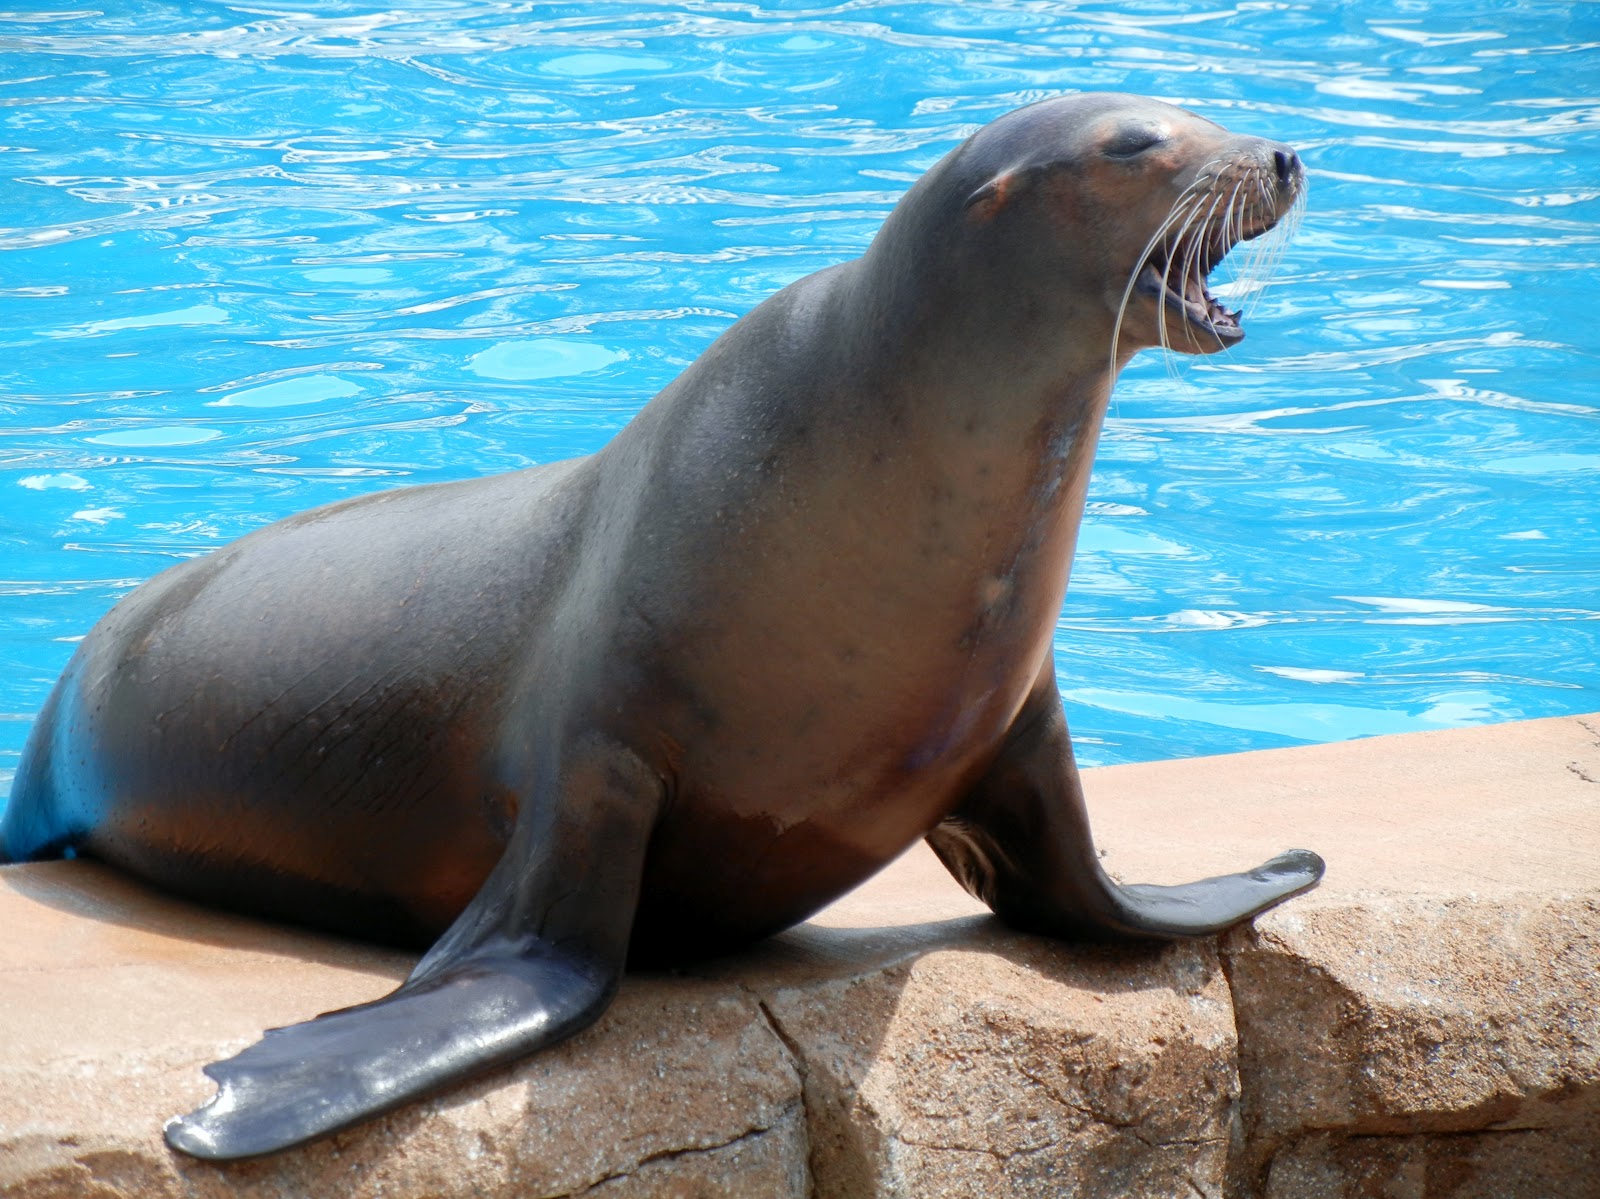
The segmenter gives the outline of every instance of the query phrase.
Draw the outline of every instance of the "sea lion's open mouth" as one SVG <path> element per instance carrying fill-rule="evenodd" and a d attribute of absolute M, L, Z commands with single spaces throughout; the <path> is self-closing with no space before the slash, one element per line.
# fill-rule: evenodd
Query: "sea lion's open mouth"
<path fill-rule="evenodd" d="M 1236 238 L 1219 228 L 1202 228 L 1169 244 L 1157 245 L 1148 255 L 1135 280 L 1135 289 L 1141 293 L 1159 299 L 1167 310 L 1178 315 L 1190 325 L 1206 332 L 1224 344 L 1235 344 L 1245 336 L 1240 323 L 1242 312 L 1226 308 L 1210 293 L 1207 277 L 1239 240 L 1253 239 L 1268 231 L 1275 222 L 1269 222 Z"/>
<path fill-rule="evenodd" d="M 1186 222 L 1175 241 L 1164 240 L 1151 249 L 1135 279 L 1134 290 L 1160 300 L 1166 310 L 1179 316 L 1188 324 L 1210 334 L 1224 345 L 1236 344 L 1245 336 L 1241 323 L 1242 311 L 1227 308 L 1209 292 L 1208 275 L 1239 242 L 1254 240 L 1273 229 L 1279 223 L 1275 215 L 1245 230 L 1227 220 L 1216 222 L 1205 220 L 1194 226 Z"/>
<path fill-rule="evenodd" d="M 1191 260 L 1175 255 L 1165 262 L 1154 254 L 1141 270 L 1135 287 L 1141 293 L 1159 298 L 1168 311 L 1178 314 L 1187 323 L 1209 332 L 1220 341 L 1231 343 L 1241 340 L 1244 332 L 1239 323 L 1241 313 L 1222 306 L 1209 291 L 1206 278 L 1210 269 L 1200 266 L 1198 260 Z"/>

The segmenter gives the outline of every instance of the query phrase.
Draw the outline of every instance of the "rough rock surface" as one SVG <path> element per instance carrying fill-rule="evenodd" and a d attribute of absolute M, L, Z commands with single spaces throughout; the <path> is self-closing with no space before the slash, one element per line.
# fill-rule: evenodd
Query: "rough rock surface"
<path fill-rule="evenodd" d="M 1330 860 L 1324 885 L 1221 939 L 1240 1041 L 1241 1119 L 1227 1193 L 1276 1199 L 1478 1199 L 1597 1199 L 1600 1195 L 1600 718 L 1589 716 L 1103 771 L 1095 793 L 1115 862 L 1131 876 L 1164 869 L 1164 855 L 1133 837 L 1136 823 L 1157 821 L 1155 797 L 1184 787 L 1209 801 L 1171 811 L 1164 824 L 1186 840 L 1201 837 L 1226 803 L 1251 816 L 1209 836 L 1212 849 L 1247 858 L 1293 828 Z"/>
<path fill-rule="evenodd" d="M 1123 877 L 1159 881 L 1236 868 L 1294 844 L 1319 849 L 1331 864 L 1325 885 L 1219 940 L 1162 947 L 1071 947 L 1010 933 L 984 914 L 920 849 L 805 926 L 736 957 L 681 973 L 630 976 L 616 1005 L 591 1031 L 524 1063 L 309 1147 L 257 1161 L 210 1166 L 167 1151 L 159 1124 L 210 1094 L 199 1065 L 242 1048 L 264 1028 L 381 995 L 406 972 L 405 957 L 192 908 L 83 861 L 0 869 L 0 1197 L 98 1199 L 128 1196 L 562 1196 L 635 1197 L 1237 1196 L 1241 1199 L 1600 1199 L 1600 717 L 1553 720 L 1089 772 L 1087 788 L 1108 867 Z"/>
<path fill-rule="evenodd" d="M 1189 1179 L 1218 1178 L 1226 1162 L 1230 1114 L 1237 1096 L 1236 1047 L 1225 977 L 1212 945 L 1170 947 L 1140 954 L 1091 948 L 1068 954 L 1022 937 L 986 932 L 978 952 L 972 944 L 931 948 L 873 973 L 771 988 L 765 1006 L 802 1066 L 814 1193 L 823 1196 L 931 1196 L 1190 1195 Z"/>

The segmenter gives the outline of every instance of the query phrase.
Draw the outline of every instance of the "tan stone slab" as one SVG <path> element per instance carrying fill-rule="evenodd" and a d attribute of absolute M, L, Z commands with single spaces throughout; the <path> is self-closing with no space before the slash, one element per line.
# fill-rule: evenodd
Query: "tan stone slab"
<path fill-rule="evenodd" d="M 737 957 L 674 975 L 634 976 L 597 1028 L 524 1064 L 303 1150 L 233 1167 L 190 1162 L 164 1149 L 159 1123 L 210 1093 L 198 1066 L 254 1040 L 261 1029 L 383 994 L 407 970 L 408 958 L 201 910 L 156 895 L 86 862 L 0 868 L 0 1028 L 0 1194 L 7 1196 L 571 1195 L 686 1196 L 854 1196 L 1134 1195 L 1342 1196 L 1583 1196 L 1600 1104 L 1595 980 L 1600 813 L 1600 718 L 1587 717 L 1087 772 L 1091 811 L 1110 867 L 1134 881 L 1173 881 L 1249 865 L 1293 844 L 1319 850 L 1331 863 L 1326 884 L 1217 944 L 1089 950 L 1006 933 L 920 848 L 798 930 Z"/>
<path fill-rule="evenodd" d="M 1129 881 L 1172 882 L 1248 867 L 1288 847 L 1313 848 L 1329 861 L 1325 883 L 1224 939 L 1239 1032 L 1243 1125 L 1233 1153 L 1229 1194 L 1277 1199 L 1369 1195 L 1525 1199 L 1600 1199 L 1594 1132 L 1600 1125 L 1600 716 L 1585 716 L 1087 771 L 1084 785 L 1108 870 Z M 919 847 L 870 885 L 820 915 L 807 936 L 856 939 L 882 952 L 918 935 L 913 916 L 957 922 L 981 910 L 950 881 L 930 852 Z"/>
<path fill-rule="evenodd" d="M 1107 850 L 1106 867 L 1127 881 L 1166 882 L 1244 868 L 1292 846 L 1315 850 L 1328 861 L 1328 873 L 1320 889 L 1297 901 L 1295 907 L 1341 905 L 1350 897 L 1382 894 L 1443 895 L 1590 890 L 1600 884 L 1600 714 L 1363 739 L 1332 744 L 1104 768 L 1086 772 L 1085 784 L 1098 845 Z"/>
<path fill-rule="evenodd" d="M 654 978 L 628 988 L 596 1028 L 521 1065 L 301 1150 L 254 1162 L 215 1166 L 172 1153 L 159 1138 L 163 1119 L 203 1101 L 213 1090 L 199 1068 L 254 1041 L 263 1029 L 380 996 L 406 975 L 409 957 L 215 913 L 157 895 L 100 866 L 80 861 L 0 868 L 0 924 L 6 943 L 0 962 L 0 1024 L 7 1038 L 0 1059 L 0 1194 L 9 1199 L 175 1196 L 492 1196 L 567 1195 L 593 1188 L 608 1196 L 716 1194 L 784 1197 L 806 1195 L 805 1139 L 799 1081 L 788 1053 L 749 994 L 692 979 Z"/>
<path fill-rule="evenodd" d="M 1226 1170 L 1230 1121 L 1237 1095 L 1236 1046 L 1227 985 L 1212 943 L 1128 949 L 1071 947 L 994 931 L 965 945 L 927 951 L 873 973 L 769 990 L 766 1009 L 802 1064 L 815 1194 L 837 1199 L 902 1196 L 906 1199 L 1057 1199 L 1060 1195 L 1189 1199 L 1197 1193 L 1219 1195 Z"/>
<path fill-rule="evenodd" d="M 1344 906 L 1350 899 L 1380 894 L 1462 896 L 1506 892 L 1588 892 L 1600 886 L 1600 713 L 1363 739 L 1330 744 L 1090 769 L 1083 773 L 1091 817 L 1107 870 L 1126 881 L 1171 883 L 1248 868 L 1288 848 L 1312 848 L 1328 861 L 1328 874 L 1318 889 L 1295 900 L 1287 912 L 1313 906 Z M 920 844 L 874 879 L 814 917 L 811 924 L 832 928 L 895 927 L 983 914 L 986 909 L 957 886 L 927 848 Z"/>
<path fill-rule="evenodd" d="M 1232 1194 L 1284 1199 L 1378 1195 L 1402 1199 L 1600 1199 L 1594 1136 L 1600 1125 L 1600 731 L 1600 717 L 1577 717 L 1200 760 L 1184 776 L 1193 805 L 1174 810 L 1169 824 L 1188 837 L 1205 827 L 1235 860 L 1206 859 L 1200 870 L 1232 867 L 1294 842 L 1322 852 L 1330 864 L 1324 885 L 1222 938 L 1240 1039 L 1241 1137 L 1231 1168 Z M 1099 825 L 1125 873 L 1164 882 L 1168 857 L 1134 843 L 1134 824 L 1154 815 L 1151 790 L 1178 781 L 1169 764 L 1095 772 L 1090 785 Z"/>
<path fill-rule="evenodd" d="M 1264 1194 L 1265 1199 L 1508 1199 L 1596 1199 L 1600 1194 L 1600 1122 L 1558 1132 L 1536 1129 L 1458 1134 L 1349 1139 L 1327 1134 L 1312 1134 L 1274 1158 Z"/>

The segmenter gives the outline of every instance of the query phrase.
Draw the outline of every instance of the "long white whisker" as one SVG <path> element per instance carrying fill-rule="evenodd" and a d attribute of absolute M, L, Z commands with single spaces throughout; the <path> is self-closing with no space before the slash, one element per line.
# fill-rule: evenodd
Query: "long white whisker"
<path fill-rule="evenodd" d="M 1210 205 L 1202 215 L 1198 203 L 1192 207 L 1188 216 L 1172 238 L 1174 252 L 1182 247 L 1184 257 L 1177 264 L 1178 295 L 1181 301 L 1187 302 L 1185 286 L 1194 270 L 1197 258 L 1209 238 L 1212 220 L 1221 196 L 1213 192 Z M 1171 352 L 1170 314 L 1163 295 L 1157 314 L 1158 334 L 1161 347 L 1168 352 L 1163 358 L 1169 377 L 1178 380 L 1177 362 Z M 1168 278 L 1173 275 L 1169 261 Z"/>
<path fill-rule="evenodd" d="M 1114 378 L 1116 371 L 1117 350 L 1120 340 L 1120 332 L 1132 293 L 1149 257 L 1176 222 L 1187 217 L 1184 207 L 1191 199 L 1196 206 L 1201 200 L 1197 193 L 1202 179 L 1198 176 L 1175 201 L 1167 216 L 1154 232 L 1138 256 L 1120 301 L 1111 341 L 1109 368 Z"/>
<path fill-rule="evenodd" d="M 1227 261 L 1227 256 L 1243 238 L 1245 227 L 1245 218 L 1248 202 L 1241 202 L 1241 195 L 1246 185 L 1252 181 L 1252 174 L 1246 173 L 1235 182 L 1218 225 L 1225 239 L 1224 244 L 1225 250 L 1223 261 Z M 1223 352 L 1231 355 L 1231 347 L 1224 345 Z M 1235 283 L 1239 283 L 1239 276 L 1236 270 L 1233 274 Z"/>
<path fill-rule="evenodd" d="M 1220 229 L 1225 233 L 1225 223 L 1227 208 L 1219 191 L 1207 213 L 1205 222 L 1199 233 L 1192 241 L 1190 254 L 1186 258 L 1185 283 L 1191 276 L 1196 280 L 1201 294 L 1202 308 L 1207 289 L 1205 265 L 1210 256 L 1210 249 L 1213 245 Z"/>
<path fill-rule="evenodd" d="M 1304 216 L 1306 187 L 1302 176 L 1289 207 L 1271 234 L 1270 256 L 1266 262 L 1262 290 L 1266 288 L 1266 278 L 1277 271 Z"/>
<path fill-rule="evenodd" d="M 1175 254 L 1181 246 L 1184 255 L 1182 261 L 1177 263 L 1178 269 L 1176 276 L 1180 290 L 1187 280 L 1193 265 L 1197 248 L 1201 244 L 1217 201 L 1214 195 L 1210 207 L 1202 216 L 1197 203 L 1172 239 Z M 1164 297 L 1157 314 L 1160 343 L 1167 353 L 1164 360 L 1169 375 L 1176 378 L 1176 363 L 1171 353 L 1171 331 L 1169 325 L 1169 312 Z M 1187 299 L 1179 290 L 1180 299 Z M 1172 276 L 1169 262 L 1168 278 Z"/>
<path fill-rule="evenodd" d="M 1185 204 L 1190 205 L 1190 212 L 1203 200 L 1202 191 L 1211 186 L 1214 180 L 1210 173 L 1213 166 L 1223 159 L 1218 155 L 1202 164 L 1191 181 L 1173 202 L 1168 214 L 1151 236 L 1137 258 L 1119 304 L 1109 354 L 1109 369 L 1114 380 L 1117 370 L 1116 363 L 1121 329 L 1133 290 L 1148 258 L 1176 222 L 1186 217 Z M 1161 330 L 1163 348 L 1167 348 L 1164 323 Z"/>
<path fill-rule="evenodd" d="M 1238 266 L 1233 271 L 1233 296 L 1238 298 L 1240 310 L 1244 307 L 1257 288 L 1261 265 L 1266 248 L 1261 237 L 1249 243 Z M 1244 193 L 1236 212 L 1236 222 L 1231 234 L 1235 246 L 1244 240 L 1248 218 L 1261 202 L 1261 173 L 1253 169 L 1248 176 L 1240 181 L 1239 189 L 1242 193 L 1248 183 L 1253 189 L 1253 193 Z"/>

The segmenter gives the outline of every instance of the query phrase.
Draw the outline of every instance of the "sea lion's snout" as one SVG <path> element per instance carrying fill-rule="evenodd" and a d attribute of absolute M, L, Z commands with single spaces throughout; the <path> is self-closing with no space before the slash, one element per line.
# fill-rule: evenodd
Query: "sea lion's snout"
<path fill-rule="evenodd" d="M 1259 161 L 1250 167 L 1257 175 L 1265 193 L 1262 207 L 1269 219 L 1258 227 L 1247 230 L 1238 240 L 1250 240 L 1270 230 L 1299 201 L 1305 190 L 1305 169 L 1297 152 L 1289 145 L 1264 139 L 1244 139 L 1254 144 L 1249 153 Z"/>
<path fill-rule="evenodd" d="M 1243 145 L 1238 152 L 1239 165 L 1233 168 L 1233 175 L 1256 184 L 1261 194 L 1257 216 L 1264 218 L 1264 223 L 1247 231 L 1239 240 L 1248 240 L 1272 228 L 1299 201 L 1305 190 L 1305 169 L 1297 151 L 1284 143 L 1258 138 L 1240 138 Z"/>
<path fill-rule="evenodd" d="M 1306 190 L 1305 169 L 1297 153 L 1288 145 L 1256 137 L 1227 136 L 1214 148 L 1181 189 L 1139 257 L 1123 303 L 1137 294 L 1157 302 L 1157 344 L 1184 353 L 1211 353 L 1238 343 L 1244 336 L 1241 311 L 1223 305 L 1211 291 L 1209 275 L 1239 243 L 1255 241 L 1297 213 Z M 1253 253 L 1239 271 L 1240 291 L 1254 290 L 1272 263 L 1274 245 Z"/>

